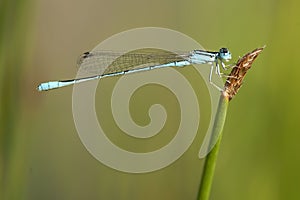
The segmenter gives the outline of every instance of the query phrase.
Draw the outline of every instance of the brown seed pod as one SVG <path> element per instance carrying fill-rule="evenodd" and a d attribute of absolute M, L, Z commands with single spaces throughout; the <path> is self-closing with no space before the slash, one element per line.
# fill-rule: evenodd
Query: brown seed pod
<path fill-rule="evenodd" d="M 230 100 L 236 95 L 243 82 L 243 80 L 248 70 L 251 68 L 252 64 L 257 57 L 262 51 L 265 47 L 266 46 L 259 48 L 258 48 L 249 53 L 245 54 L 242 58 L 240 58 L 233 68 L 226 81 L 224 88 L 223 95 L 229 99 Z"/>

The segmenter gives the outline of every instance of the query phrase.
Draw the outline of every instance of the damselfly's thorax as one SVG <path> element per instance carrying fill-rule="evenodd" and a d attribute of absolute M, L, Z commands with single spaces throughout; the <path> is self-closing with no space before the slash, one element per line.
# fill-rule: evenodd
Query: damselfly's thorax
<path fill-rule="evenodd" d="M 215 63 L 219 61 L 217 60 L 224 61 L 229 61 L 231 58 L 231 54 L 227 48 L 221 48 L 218 52 L 202 50 L 195 50 L 191 52 L 190 59 L 191 63 L 196 64 L 211 63 Z"/>

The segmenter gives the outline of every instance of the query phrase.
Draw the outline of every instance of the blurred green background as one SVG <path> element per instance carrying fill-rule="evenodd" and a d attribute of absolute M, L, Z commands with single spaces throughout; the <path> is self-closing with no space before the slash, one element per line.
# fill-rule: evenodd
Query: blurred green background
<path fill-rule="evenodd" d="M 247 76 L 244 86 L 230 104 L 211 195 L 211 199 L 277 200 L 282 199 L 299 199 L 300 175 L 300 140 L 299 127 L 300 115 L 298 49 L 300 45 L 300 2 L 296 0 L 267 0 L 239 1 L 235 0 L 219 1 L 215 0 L 205 1 L 148 1 L 138 0 L 132 1 L 72 0 L 1 0 L 0 5 L 0 172 L 1 181 L 0 199 L 173 199 L 196 199 L 203 162 L 196 157 L 201 143 L 195 141 L 187 152 L 178 160 L 170 166 L 155 172 L 144 174 L 128 174 L 113 170 L 103 165 L 90 155 L 80 141 L 72 118 L 72 87 L 39 94 L 35 89 L 40 82 L 62 78 L 73 78 L 76 74 L 75 62 L 79 54 L 90 49 L 111 35 L 136 27 L 155 26 L 173 29 L 184 33 L 195 39 L 207 49 L 216 50 L 223 46 L 229 47 L 234 56 L 233 61 L 245 53 L 266 44 L 266 48 L 257 60 Z"/>

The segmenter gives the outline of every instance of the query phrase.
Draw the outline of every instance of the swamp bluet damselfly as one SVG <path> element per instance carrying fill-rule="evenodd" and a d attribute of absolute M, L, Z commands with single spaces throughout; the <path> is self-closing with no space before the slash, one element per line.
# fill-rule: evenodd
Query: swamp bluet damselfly
<path fill-rule="evenodd" d="M 224 61 L 229 61 L 231 58 L 231 54 L 227 48 L 221 48 L 218 52 L 199 50 L 194 50 L 189 52 L 181 53 L 166 52 L 162 51 L 157 52 L 153 51 L 144 51 L 138 52 L 120 53 L 105 51 L 86 52 L 79 57 L 77 64 L 84 70 L 91 72 L 96 75 L 69 80 L 53 81 L 42 83 L 37 87 L 38 91 L 45 91 L 79 83 L 91 80 L 100 79 L 106 77 L 121 75 L 137 72 L 146 71 L 154 69 L 169 67 L 182 67 L 194 64 L 211 64 L 211 68 L 209 76 L 209 82 L 220 90 L 223 90 L 212 82 L 212 76 L 214 69 L 219 76 L 221 76 L 220 65 L 225 69 L 226 69 Z"/>

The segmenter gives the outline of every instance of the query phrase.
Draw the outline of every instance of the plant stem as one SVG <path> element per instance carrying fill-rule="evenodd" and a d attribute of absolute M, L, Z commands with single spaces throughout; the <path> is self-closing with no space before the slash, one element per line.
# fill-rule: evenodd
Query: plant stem
<path fill-rule="evenodd" d="M 227 110 L 229 101 L 228 97 L 222 94 L 220 98 L 217 112 L 212 131 L 212 137 L 210 138 L 214 138 L 214 136 L 219 135 L 217 141 L 215 145 L 211 151 L 207 156 L 204 165 L 201 182 L 198 193 L 198 200 L 208 200 L 210 195 L 211 186 L 212 184 L 215 167 L 218 154 L 222 137 L 222 132 L 226 117 Z"/>

